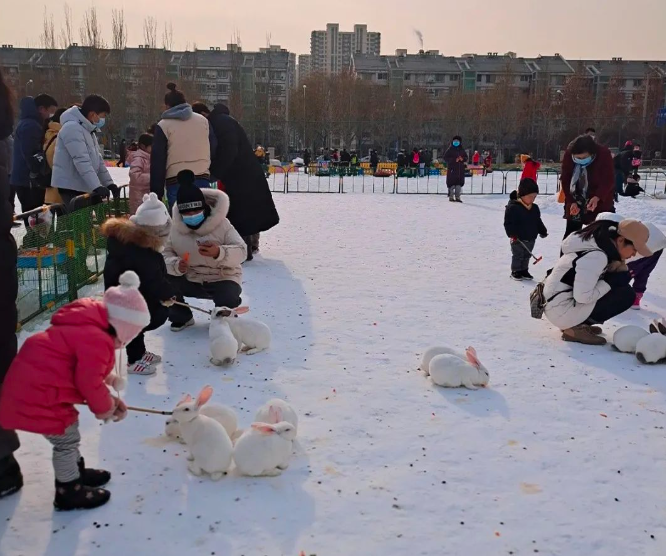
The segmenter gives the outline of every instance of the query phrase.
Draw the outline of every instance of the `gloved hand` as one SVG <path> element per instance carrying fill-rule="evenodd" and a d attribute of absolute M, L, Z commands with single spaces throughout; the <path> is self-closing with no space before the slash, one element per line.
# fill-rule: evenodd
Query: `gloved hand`
<path fill-rule="evenodd" d="M 612 287 L 621 287 L 629 285 L 631 278 L 631 274 L 627 271 L 616 272 L 606 273 L 603 279 Z"/>
<path fill-rule="evenodd" d="M 548 237 L 548 233 L 544 233 L 546 234 L 540 234 L 540 236 L 543 240 L 544 239 Z"/>
<path fill-rule="evenodd" d="M 100 186 L 92 191 L 92 195 L 97 195 L 103 198 L 108 198 L 110 195 L 109 189 L 103 186 Z"/>
<path fill-rule="evenodd" d="M 120 189 L 117 185 L 112 183 L 108 186 L 108 190 L 112 193 L 114 199 L 120 198 L 119 197 L 120 193 Z"/>

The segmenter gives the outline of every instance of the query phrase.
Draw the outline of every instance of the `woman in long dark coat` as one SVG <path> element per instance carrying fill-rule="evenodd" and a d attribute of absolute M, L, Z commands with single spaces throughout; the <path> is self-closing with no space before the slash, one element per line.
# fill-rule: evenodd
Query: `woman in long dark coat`
<path fill-rule="evenodd" d="M 461 192 L 465 182 L 465 172 L 468 156 L 462 145 L 461 137 L 457 135 L 453 137 L 452 142 L 443 157 L 447 167 L 447 183 L 449 198 L 449 202 L 462 202 L 461 198 Z"/>
<path fill-rule="evenodd" d="M 241 125 L 231 116 L 227 107 L 222 104 L 217 104 L 209 115 L 209 122 L 217 139 L 217 148 L 211 162 L 211 174 L 221 181 L 230 200 L 228 219 L 248 244 L 248 260 L 251 260 L 253 252 L 258 250 L 258 237 L 259 233 L 270 229 L 279 223 L 279 217 L 263 170 Z"/>

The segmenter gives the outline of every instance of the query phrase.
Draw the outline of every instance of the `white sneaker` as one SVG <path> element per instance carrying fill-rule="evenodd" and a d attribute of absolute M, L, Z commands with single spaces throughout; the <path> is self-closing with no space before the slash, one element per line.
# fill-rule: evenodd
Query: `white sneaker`
<path fill-rule="evenodd" d="M 148 376 L 152 375 L 156 373 L 156 368 L 152 365 L 146 364 L 141 360 L 137 362 L 128 366 L 127 370 L 128 374 L 140 375 L 144 376 Z"/>
<path fill-rule="evenodd" d="M 182 324 L 176 324 L 172 323 L 170 329 L 175 332 L 179 332 L 183 330 L 188 327 L 193 326 L 195 323 L 194 318 L 191 318 L 190 320 Z"/>
<path fill-rule="evenodd" d="M 158 364 L 162 362 L 162 357 L 159 355 L 151 352 L 147 350 L 140 361 L 146 365 L 154 365 Z"/>

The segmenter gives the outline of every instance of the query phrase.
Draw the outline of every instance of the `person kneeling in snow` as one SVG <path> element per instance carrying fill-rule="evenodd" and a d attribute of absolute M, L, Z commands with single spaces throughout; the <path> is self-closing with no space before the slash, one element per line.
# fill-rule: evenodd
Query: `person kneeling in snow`
<path fill-rule="evenodd" d="M 511 242 L 512 259 L 511 266 L 511 278 L 518 281 L 525 280 L 532 280 L 533 276 L 529 272 L 530 252 L 534 251 L 537 235 L 543 238 L 547 237 L 548 232 L 541 218 L 539 207 L 534 203 L 540 190 L 535 181 L 529 178 L 524 178 L 520 183 L 517 191 L 513 191 L 510 196 L 510 200 L 506 207 L 504 223 L 505 231 Z"/>
<path fill-rule="evenodd" d="M 139 277 L 141 283 L 139 290 L 146 301 L 150 314 L 150 323 L 126 346 L 128 374 L 151 375 L 156 372 L 155 366 L 161 361 L 161 357 L 146 350 L 144 333 L 158 328 L 164 324 L 169 316 L 167 306 L 176 293 L 170 282 L 162 253 L 171 228 L 171 220 L 167 208 L 157 197 L 155 193 L 145 194 L 135 214 L 128 219 L 111 218 L 102 225 L 101 231 L 107 238 L 107 255 L 104 270 L 105 289 L 118 285 L 121 275 L 128 270 L 134 271 Z"/>
<path fill-rule="evenodd" d="M 229 198 L 224 192 L 213 189 L 199 189 L 194 184 L 194 174 L 187 169 L 178 173 L 179 190 L 173 212 L 173 226 L 164 252 L 164 256 L 171 283 L 177 291 L 176 300 L 183 304 L 185 296 L 201 299 L 212 299 L 217 307 L 237 308 L 241 303 L 242 263 L 247 259 L 247 248 L 245 242 L 227 218 L 229 207 Z M 194 324 L 191 309 L 179 305 L 172 305 L 169 316 L 172 331 L 179 331 Z"/>
<path fill-rule="evenodd" d="M 111 479 L 110 473 L 103 470 L 87 469 L 79 450 L 80 440 L 78 413 L 74 404 L 86 404 L 98 419 L 119 421 L 125 418 L 128 409 L 123 401 L 109 394 L 107 383 L 120 390 L 122 380 L 112 373 L 115 360 L 114 352 L 132 340 L 148 323 L 150 319 L 146 302 L 138 291 L 139 283 L 137 275 L 129 271 L 120 278 L 121 285 L 107 290 L 102 301 L 91 299 L 80 299 L 61 308 L 52 316 L 50 328 L 33 335 L 26 340 L 9 369 L 0 396 L 0 425 L 4 428 L 26 431 L 43 435 L 53 445 L 53 462 L 56 489 L 54 505 L 57 510 L 89 509 L 104 505 L 110 498 L 110 492 L 100 487 Z"/>
<path fill-rule="evenodd" d="M 545 281 L 543 294 L 546 300 L 545 315 L 550 322 L 562 330 L 562 340 L 593 345 L 604 345 L 606 341 L 601 335 L 601 329 L 598 325 L 628 310 L 635 300 L 635 292 L 629 284 L 631 277 L 625 261 L 638 253 L 646 257 L 652 254 L 647 245 L 650 230 L 637 220 L 624 220 L 618 224 L 606 221 L 597 221 L 568 237 L 562 244 L 562 255 Z"/>

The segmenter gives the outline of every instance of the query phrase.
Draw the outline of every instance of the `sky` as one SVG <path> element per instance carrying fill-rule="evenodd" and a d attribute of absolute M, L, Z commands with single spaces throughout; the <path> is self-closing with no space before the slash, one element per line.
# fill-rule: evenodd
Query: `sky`
<path fill-rule="evenodd" d="M 666 60 L 666 0 L 510 0 L 466 2 L 447 0 L 282 0 L 278 2 L 243 2 L 224 0 L 202 0 L 189 6 L 181 0 L 146 0 L 102 2 L 91 0 L 67 0 L 73 12 L 77 40 L 82 14 L 92 5 L 97 6 L 106 40 L 110 42 L 112 8 L 123 8 L 128 26 L 129 47 L 143 43 L 143 21 L 146 16 L 156 17 L 161 27 L 166 21 L 172 23 L 175 49 L 224 47 L 236 31 L 241 35 L 243 50 L 256 50 L 271 42 L 298 54 L 309 53 L 310 34 L 313 29 L 324 29 L 329 22 L 340 23 L 342 31 L 352 31 L 354 23 L 366 23 L 370 31 L 382 32 L 382 54 L 391 54 L 399 47 L 415 53 L 421 47 L 414 30 L 422 31 L 425 49 L 435 49 L 446 55 L 514 51 L 521 57 L 559 53 L 570 59 L 612 58 Z M 0 20 L 0 44 L 40 47 L 41 20 L 45 9 L 44 0 L 0 0 L 2 16 Z M 64 2 L 50 0 L 47 9 L 54 15 L 56 30 L 61 26 Z"/>

